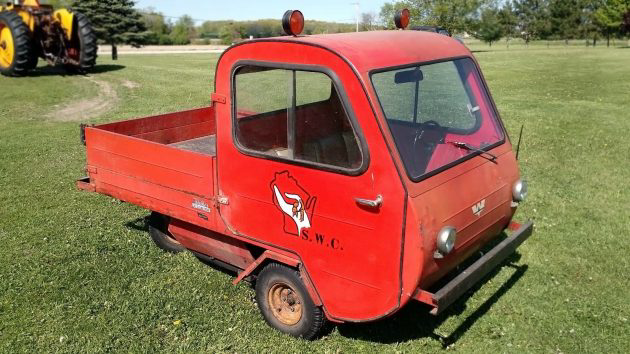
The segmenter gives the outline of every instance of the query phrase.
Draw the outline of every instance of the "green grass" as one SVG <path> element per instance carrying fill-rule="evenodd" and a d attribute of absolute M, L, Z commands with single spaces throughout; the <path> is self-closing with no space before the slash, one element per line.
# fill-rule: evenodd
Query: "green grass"
<path fill-rule="evenodd" d="M 99 88 L 90 80 L 74 76 L 45 75 L 18 79 L 0 78 L 3 95 L 0 105 L 0 344 L 0 352 L 194 351 L 227 352 L 289 351 L 348 352 L 360 351 L 415 352 L 440 352 L 445 349 L 462 352 L 630 352 L 630 328 L 630 138 L 630 49 L 562 47 L 514 50 L 494 45 L 499 50 L 476 53 L 509 132 L 515 140 L 521 124 L 525 124 L 520 166 L 530 183 L 530 196 L 517 215 L 519 219 L 534 218 L 537 228 L 534 235 L 519 250 L 511 266 L 505 266 L 440 317 L 434 318 L 419 306 L 411 305 L 389 319 L 370 324 L 338 326 L 321 340 L 310 342 L 292 339 L 267 327 L 253 302 L 253 292 L 247 285 L 231 286 L 231 277 L 206 266 L 189 254 L 168 255 L 153 246 L 140 221 L 148 212 L 100 195 L 75 191 L 74 180 L 83 175 L 84 151 L 78 140 L 78 122 L 60 122 L 46 117 L 57 106 L 97 94 Z M 115 63 L 100 57 L 101 71 L 91 77 L 111 83 L 119 98 L 107 112 L 90 122 L 110 121 L 208 105 L 217 55 L 194 55 L 128 56 Z M 135 88 L 124 87 L 125 79 L 140 85 Z"/>

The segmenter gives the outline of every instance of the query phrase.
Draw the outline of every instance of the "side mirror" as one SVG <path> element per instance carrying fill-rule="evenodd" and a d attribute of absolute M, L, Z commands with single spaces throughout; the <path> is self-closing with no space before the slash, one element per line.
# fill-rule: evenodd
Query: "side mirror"
<path fill-rule="evenodd" d="M 409 83 L 414 83 L 419 82 L 423 80 L 423 73 L 419 67 L 410 70 L 400 71 L 395 74 L 394 80 L 396 84 Z"/>

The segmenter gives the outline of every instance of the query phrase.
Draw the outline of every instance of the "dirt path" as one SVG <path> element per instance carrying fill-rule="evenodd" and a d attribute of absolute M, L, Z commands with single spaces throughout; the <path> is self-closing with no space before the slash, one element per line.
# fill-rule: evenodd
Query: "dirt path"
<path fill-rule="evenodd" d="M 96 97 L 81 100 L 65 104 L 47 114 L 47 118 L 57 121 L 85 121 L 99 116 L 115 106 L 118 99 L 116 91 L 111 83 L 86 76 L 84 79 L 89 80 L 98 86 L 99 91 Z"/>

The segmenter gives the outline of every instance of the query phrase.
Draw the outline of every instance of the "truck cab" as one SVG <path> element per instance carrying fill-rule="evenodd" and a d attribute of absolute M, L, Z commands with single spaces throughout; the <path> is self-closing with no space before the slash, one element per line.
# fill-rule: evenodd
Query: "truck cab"
<path fill-rule="evenodd" d="M 478 64 L 468 49 L 456 40 L 435 33 L 416 31 L 378 31 L 342 34 L 298 36 L 251 40 L 232 46 L 221 55 L 216 70 L 211 107 L 84 128 L 88 176 L 78 182 L 79 187 L 131 202 L 154 212 L 150 220 L 151 235 L 162 248 L 175 252 L 186 248 L 205 260 L 215 261 L 238 272 L 235 284 L 245 278 L 255 281 L 258 303 L 265 318 L 272 327 L 296 336 L 314 338 L 325 319 L 336 323 L 373 321 L 393 314 L 411 300 L 430 304 L 433 313 L 439 313 L 518 247 L 532 233 L 532 223 L 521 225 L 511 222 L 516 209 L 526 194 L 526 183 L 520 179 L 515 154 Z M 460 274 L 444 284 L 444 276 L 507 229 L 515 231 Z"/>

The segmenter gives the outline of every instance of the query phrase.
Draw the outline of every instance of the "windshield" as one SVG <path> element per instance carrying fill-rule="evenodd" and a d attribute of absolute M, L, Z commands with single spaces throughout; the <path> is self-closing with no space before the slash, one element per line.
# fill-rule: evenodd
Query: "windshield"
<path fill-rule="evenodd" d="M 371 79 L 399 153 L 408 173 L 413 180 L 417 180 L 429 173 L 455 163 L 470 154 L 476 153 L 503 140 L 503 131 L 475 65 L 470 58 L 455 60 L 377 72 L 372 75 Z"/>

